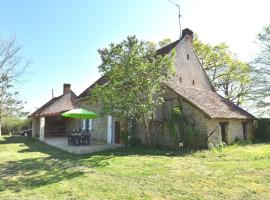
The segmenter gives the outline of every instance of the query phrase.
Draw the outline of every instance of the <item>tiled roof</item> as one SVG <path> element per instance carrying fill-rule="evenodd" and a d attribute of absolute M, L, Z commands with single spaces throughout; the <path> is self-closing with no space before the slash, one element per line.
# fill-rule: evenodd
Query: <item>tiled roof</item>
<path fill-rule="evenodd" d="M 180 41 L 181 40 L 177 40 L 161 48 L 156 51 L 158 53 L 156 54 L 162 55 L 169 54 L 177 45 Z"/>
<path fill-rule="evenodd" d="M 189 102 L 195 107 L 202 111 L 206 114 L 211 118 L 228 119 L 256 119 L 254 116 L 225 98 L 221 96 L 215 92 L 211 91 L 201 90 L 194 88 L 188 88 L 173 84 L 168 81 L 164 84 L 166 85 Z"/>
<path fill-rule="evenodd" d="M 96 84 L 102 85 L 108 82 L 108 78 L 105 76 L 101 76 L 99 79 L 92 84 L 86 89 L 78 96 L 79 100 L 80 98 L 84 98 L 90 95 L 91 91 L 91 89 L 92 89 L 94 88 Z"/>
<path fill-rule="evenodd" d="M 61 96 L 53 98 L 45 104 L 30 115 L 30 117 L 34 117 L 49 116 L 56 116 L 63 112 L 73 109 L 78 107 L 76 101 L 76 94 L 75 96 L 74 92 L 70 91 L 69 93 L 61 95 Z"/>

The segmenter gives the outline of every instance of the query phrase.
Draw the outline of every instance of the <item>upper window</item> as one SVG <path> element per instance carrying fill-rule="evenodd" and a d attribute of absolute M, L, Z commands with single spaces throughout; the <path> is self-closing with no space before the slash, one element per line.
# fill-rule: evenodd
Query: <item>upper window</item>
<path fill-rule="evenodd" d="M 189 60 L 189 54 L 187 54 L 187 60 Z"/>

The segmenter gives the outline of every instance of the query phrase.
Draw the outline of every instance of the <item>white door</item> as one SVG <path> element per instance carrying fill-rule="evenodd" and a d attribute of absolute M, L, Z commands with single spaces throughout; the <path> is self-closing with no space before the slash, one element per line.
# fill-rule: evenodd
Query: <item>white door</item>
<path fill-rule="evenodd" d="M 107 143 L 111 144 L 112 142 L 112 116 L 110 115 L 109 114 L 108 119 L 107 134 Z"/>

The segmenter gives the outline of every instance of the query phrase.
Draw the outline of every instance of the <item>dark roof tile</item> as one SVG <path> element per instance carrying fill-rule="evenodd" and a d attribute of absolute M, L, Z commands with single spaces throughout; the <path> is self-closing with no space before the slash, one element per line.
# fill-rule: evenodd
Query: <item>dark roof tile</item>
<path fill-rule="evenodd" d="M 207 114 L 210 118 L 235 119 L 256 119 L 254 116 L 225 98 L 216 93 L 217 92 L 195 89 L 197 88 L 188 88 L 177 85 L 173 83 L 170 83 L 170 81 L 168 81 L 164 84 L 166 85 L 178 94 L 184 98 L 184 99 L 192 104 L 200 110 Z"/>

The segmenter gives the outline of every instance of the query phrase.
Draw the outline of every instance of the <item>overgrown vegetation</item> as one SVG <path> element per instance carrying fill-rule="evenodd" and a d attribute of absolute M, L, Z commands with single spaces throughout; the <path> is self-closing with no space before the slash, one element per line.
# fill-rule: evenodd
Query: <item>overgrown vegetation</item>
<path fill-rule="evenodd" d="M 270 193 L 270 181 L 269 177 L 270 171 L 270 144 L 234 145 L 225 148 L 199 151 L 179 151 L 159 150 L 151 148 L 122 148 L 111 151 L 103 152 L 92 155 L 78 156 L 56 149 L 38 141 L 20 137 L 5 137 L 0 140 L 0 199 L 7 200 L 52 199 L 56 200 L 69 199 L 87 199 L 91 200 L 108 199 L 112 200 L 117 199 L 194 199 L 227 199 L 269 199 Z"/>
<path fill-rule="evenodd" d="M 182 144 L 184 148 L 199 149 L 205 147 L 206 143 L 206 138 L 202 135 L 201 135 L 199 130 L 197 130 L 196 125 L 194 121 L 191 116 L 186 116 L 182 111 L 182 107 L 180 101 L 179 102 L 179 106 L 177 106 L 172 109 L 171 116 L 168 122 L 169 127 L 169 131 L 171 135 L 174 139 L 177 145 Z"/>
<path fill-rule="evenodd" d="M 108 48 L 101 49 L 98 51 L 101 57 L 102 63 L 99 67 L 99 71 L 109 79 L 108 83 L 103 85 L 97 85 L 91 93 L 90 99 L 91 101 L 95 100 L 101 103 L 104 113 L 112 115 L 119 121 L 126 119 L 132 119 L 144 125 L 145 142 L 150 145 L 153 145 L 152 136 L 152 129 L 149 123 L 153 119 L 155 107 L 163 102 L 161 84 L 161 83 L 169 77 L 169 75 L 173 73 L 173 64 L 174 52 L 166 55 L 157 55 L 156 50 L 156 45 L 150 42 L 138 40 L 134 35 L 124 40 L 118 44 L 110 44 Z"/>
<path fill-rule="evenodd" d="M 19 134 L 19 133 L 21 129 L 29 129 L 30 127 L 30 121 L 28 119 L 24 118 L 15 117 L 10 116 L 12 117 L 5 117 L 2 122 L 2 131 L 3 135 L 8 134 L 13 134 L 11 135 Z"/>
<path fill-rule="evenodd" d="M 262 119 L 257 120 L 257 125 L 255 131 L 255 139 L 263 141 L 270 141 L 270 119 L 264 118 L 260 118 Z"/>

